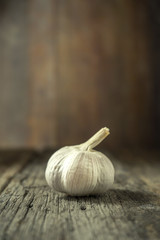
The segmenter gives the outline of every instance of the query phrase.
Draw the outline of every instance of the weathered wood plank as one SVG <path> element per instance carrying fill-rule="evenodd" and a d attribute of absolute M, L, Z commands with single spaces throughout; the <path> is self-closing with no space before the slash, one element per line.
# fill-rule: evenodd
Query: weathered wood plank
<path fill-rule="evenodd" d="M 142 1 L 130 1 L 124 0 L 120 1 L 117 1 L 117 19 L 117 28 L 118 33 L 117 37 L 117 41 L 119 56 L 121 60 L 121 67 L 122 77 L 117 79 L 117 85 L 120 81 L 119 87 L 120 103 L 124 107 L 119 109 L 115 108 L 119 115 L 118 117 L 121 127 L 117 122 L 113 122 L 117 129 L 115 129 L 117 136 L 123 135 L 123 139 L 118 137 L 118 141 L 123 141 L 126 146 L 134 145 L 139 147 L 141 143 L 151 145 L 154 140 L 154 130 L 153 115 L 149 113 L 151 110 L 153 102 L 153 81 L 150 81 L 151 74 L 150 61 L 150 57 L 151 51 L 149 42 L 150 41 L 149 34 L 148 23 L 149 25 L 148 12 L 147 6 Z M 112 121 L 116 121 L 115 116 Z M 121 114 L 118 112 L 121 111 Z M 142 133 L 146 132 L 146 134 Z"/>
<path fill-rule="evenodd" d="M 158 19 L 158 3 L 154 0 L 147 8 L 148 1 L 123 0 L 119 1 L 99 0 L 86 1 L 72 0 L 65 1 L 61 0 L 31 0 L 27 1 L 23 0 L 8 1 L 2 0 L 0 4 L 0 71 L 1 75 L 0 82 L 0 148 L 15 147 L 34 147 L 38 148 L 53 147 L 79 143 L 86 139 L 103 126 L 107 125 L 111 130 L 110 141 L 106 141 L 102 144 L 111 148 L 126 146 L 149 146 L 159 144 L 159 90 L 159 51 L 157 51 L 159 42 Z M 151 27 L 155 29 L 155 34 L 152 33 Z"/>
<path fill-rule="evenodd" d="M 38 155 L 23 169 L 13 176 L 12 180 L 2 192 L 0 196 L 0 239 L 17 239 L 50 239 L 101 239 L 143 239 L 159 239 L 160 235 L 159 223 L 160 217 L 159 174 L 160 162 L 157 161 L 159 155 L 133 155 L 129 153 L 121 155 L 120 161 L 112 157 L 116 170 L 116 177 L 114 187 L 103 196 L 82 197 L 70 197 L 63 194 L 58 194 L 50 189 L 47 185 L 44 177 L 44 173 L 47 161 L 50 154 L 42 154 Z M 152 162 L 147 160 L 152 156 Z"/>
<path fill-rule="evenodd" d="M 0 1 L 0 67 L 0 133 L 0 147 L 3 148 L 11 147 L 11 148 L 20 146 L 23 147 L 27 146 L 29 134 L 28 115 L 29 106 L 28 97 L 28 92 L 29 88 L 28 81 L 29 74 L 28 67 L 28 58 L 27 51 L 28 47 L 27 34 L 27 7 L 28 5 L 26 1 L 16 0 L 14 1 Z"/>
<path fill-rule="evenodd" d="M 13 151 L 10 151 L 6 152 L 0 152 L 0 193 L 5 188 L 17 172 L 18 173 L 23 168 L 28 161 L 30 156 L 31 156 L 31 152 L 26 151 L 28 152 L 20 151 L 21 152 Z"/>
<path fill-rule="evenodd" d="M 29 119 L 30 129 L 31 129 L 28 144 L 31 147 L 41 148 L 48 147 L 56 147 L 57 143 L 57 127 L 58 123 L 57 116 L 57 109 L 58 105 L 57 98 L 57 80 L 58 82 L 57 73 L 57 7 L 57 2 L 52 0 L 46 1 L 40 0 L 33 0 L 29 2 L 29 56 L 30 62 L 29 66 L 30 72 L 30 77 L 29 81 L 30 87 L 29 93 L 30 97 L 29 103 L 30 103 Z"/>

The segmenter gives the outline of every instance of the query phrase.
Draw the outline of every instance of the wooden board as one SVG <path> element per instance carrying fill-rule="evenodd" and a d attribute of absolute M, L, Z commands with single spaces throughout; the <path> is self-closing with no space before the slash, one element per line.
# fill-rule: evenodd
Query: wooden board
<path fill-rule="evenodd" d="M 107 239 L 112 240 L 118 239 L 123 240 L 128 240 L 132 239 L 137 240 L 155 240 L 160 238 L 160 179 L 159 174 L 160 162 L 156 160 L 159 158 L 160 154 L 148 153 L 141 153 L 125 152 L 116 158 L 109 154 L 108 155 L 112 160 L 116 170 L 115 184 L 112 189 L 102 196 L 82 197 L 70 197 L 63 194 L 59 194 L 50 189 L 47 185 L 44 177 L 44 173 L 47 161 L 51 153 L 42 153 L 32 154 L 32 158 L 28 152 L 28 164 L 24 165 L 24 157 L 26 160 L 26 154 L 17 154 L 17 161 L 20 167 L 15 163 L 17 170 L 13 172 L 9 165 L 7 171 L 12 177 L 7 181 L 0 194 L 0 240 L 18 240 L 22 239 L 27 240 L 36 240 L 69 239 L 78 240 L 82 239 L 87 240 L 95 240 L 93 239 L 103 240 Z M 15 159 L 15 156 L 0 153 L 1 160 L 0 167 L 6 163 L 6 158 Z M 2 175 L 0 179 L 0 183 L 4 181 Z"/>
<path fill-rule="evenodd" d="M 0 193 L 5 188 L 14 176 L 15 175 L 24 168 L 25 164 L 28 163 L 29 158 L 31 155 L 28 151 L 26 152 L 22 150 L 23 151 L 15 151 L 11 150 L 13 151 L 6 151 L 0 154 Z"/>
<path fill-rule="evenodd" d="M 154 73 L 158 75 L 159 69 L 155 63 L 152 69 L 154 52 L 151 46 L 153 42 L 150 24 L 155 24 L 150 18 L 151 11 L 146 1 L 125 0 L 119 1 L 93 0 L 92 4 L 88 1 L 71 0 L 65 1 L 50 0 L 46 1 L 40 0 L 17 0 L 13 1 L 0 1 L 0 30 L 0 121 L 0 148 L 32 147 L 40 149 L 48 147 L 57 147 L 82 142 L 102 127 L 106 126 L 111 129 L 110 141 L 105 141 L 103 145 L 111 148 L 127 146 L 137 147 L 158 145 L 159 127 L 159 99 L 158 95 L 159 77 L 153 77 Z M 158 65 L 158 51 L 156 61 Z M 155 35 L 156 40 L 158 45 L 158 39 Z"/>

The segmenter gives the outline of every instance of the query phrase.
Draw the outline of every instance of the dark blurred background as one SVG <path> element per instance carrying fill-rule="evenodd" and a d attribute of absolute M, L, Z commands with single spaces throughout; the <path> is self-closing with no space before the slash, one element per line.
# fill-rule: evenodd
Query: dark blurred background
<path fill-rule="evenodd" d="M 131 148 L 158 148 L 160 141 L 160 43 L 160 0 L 74 0 L 2 0 L 0 4 L 0 148 L 35 148 L 40 149 L 60 147 L 66 145 L 81 143 L 105 125 L 110 128 L 111 134 L 102 146 L 112 149 Z"/>

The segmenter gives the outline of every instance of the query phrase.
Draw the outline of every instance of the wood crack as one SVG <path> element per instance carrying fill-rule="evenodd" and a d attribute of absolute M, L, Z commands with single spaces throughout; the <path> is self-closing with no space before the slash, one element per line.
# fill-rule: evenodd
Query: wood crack
<path fill-rule="evenodd" d="M 22 200 L 18 206 L 13 216 L 9 221 L 9 222 L 6 227 L 5 227 L 3 232 L 4 236 L 6 235 L 7 231 L 11 225 L 13 221 L 16 217 L 16 213 L 17 214 L 19 209 L 23 202 L 23 201 L 27 195 L 27 193 L 25 193 Z"/>
<path fill-rule="evenodd" d="M 16 174 L 20 173 L 29 163 L 33 158 L 33 154 L 29 153 L 25 154 L 22 153 L 20 156 L 16 156 L 18 157 L 18 159 L 14 166 L 15 166 L 17 167 L 12 167 L 12 166 L 8 168 L 7 172 L 3 174 L 3 181 L 0 182 L 1 183 L 0 186 L 0 194 L 1 194 L 13 179 L 14 178 Z"/>

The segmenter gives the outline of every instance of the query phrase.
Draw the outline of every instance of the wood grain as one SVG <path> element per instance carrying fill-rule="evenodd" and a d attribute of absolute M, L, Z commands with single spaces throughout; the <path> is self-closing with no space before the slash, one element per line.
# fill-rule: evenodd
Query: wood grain
<path fill-rule="evenodd" d="M 154 107 L 153 105 L 154 111 L 154 117 L 155 121 L 154 125 L 155 137 L 157 145 L 158 148 L 160 145 L 160 123 L 159 125 L 160 119 L 160 104 L 159 106 L 160 100 L 160 80 L 159 82 L 160 76 L 159 66 L 160 58 L 160 48 L 159 44 L 160 40 L 160 33 L 159 20 L 159 16 L 160 2 L 157 0 L 153 0 L 155 1 L 148 1 L 148 8 L 150 9 L 149 13 L 150 25 L 150 30 L 152 33 L 153 37 L 151 43 L 152 55 L 151 60 L 152 58 L 152 67 L 154 86 L 154 97 L 153 95 L 154 101 Z"/>
<path fill-rule="evenodd" d="M 56 9 L 57 11 L 56 1 L 50 1 L 52 0 L 46 2 L 37 0 L 32 0 L 34 1 L 29 1 L 29 43 L 30 73 L 30 91 L 29 95 L 30 111 L 29 119 L 30 127 L 30 132 L 29 143 L 31 147 L 35 147 L 40 148 L 47 147 L 56 146 L 57 142 L 57 128 L 58 120 L 56 115 L 58 106 L 57 105 L 57 69 L 57 49 L 56 51 L 57 43 L 57 16 Z M 55 20 L 53 22 L 53 15 Z"/>
<path fill-rule="evenodd" d="M 11 151 L 11 150 L 9 151 L 0 153 L 0 192 L 7 186 L 14 176 L 16 174 L 24 168 L 25 164 L 29 161 L 31 154 L 30 152 L 20 151 Z"/>
<path fill-rule="evenodd" d="M 69 197 L 63 194 L 59 194 L 51 190 L 46 184 L 44 173 L 47 161 L 51 153 L 43 153 L 34 155 L 25 167 L 16 172 L 0 194 L 0 239 L 5 240 L 33 239 L 37 240 L 50 239 L 82 239 L 89 240 L 98 239 L 102 240 L 107 238 L 111 240 L 118 239 L 136 239 L 134 240 L 151 239 L 158 240 L 160 236 L 160 230 L 159 226 L 160 216 L 160 186 L 159 169 L 160 165 L 159 158 L 159 153 L 134 153 L 128 151 L 115 158 L 108 153 L 108 155 L 112 160 L 116 170 L 116 174 L 115 183 L 112 189 L 102 196 L 82 197 Z M 7 171 L 10 172 L 10 167 Z M 5 162 L 5 155 L 3 155 Z M 19 159 L 17 159 L 20 165 Z"/>
<path fill-rule="evenodd" d="M 3 148 L 11 147 L 26 146 L 28 141 L 29 132 L 28 119 L 28 111 L 29 107 L 28 98 L 28 92 L 29 88 L 28 83 L 28 65 L 27 42 L 27 1 L 21 1 L 17 0 L 15 1 L 1 1 L 0 4 L 1 13 L 0 26 L 1 31 L 0 34 L 0 101 L 0 147 Z"/>
<path fill-rule="evenodd" d="M 61 0 L 50 0 L 46 1 L 40 0 L 18 0 L 14 1 L 1 1 L 0 42 L 0 70 L 1 76 L 0 81 L 0 148 L 16 148 L 16 147 L 41 149 L 50 147 L 54 148 L 83 142 L 102 127 L 106 126 L 111 129 L 111 134 L 109 139 L 103 143 L 104 147 L 112 148 L 131 147 L 142 147 L 159 146 L 159 122 L 158 81 L 158 73 L 159 69 L 155 63 L 153 69 L 153 57 L 158 55 L 152 45 L 155 41 L 151 33 L 152 25 L 156 24 L 151 18 L 151 9 L 145 1 L 124 0 L 116 1 L 93 0 L 91 5 L 89 1 L 70 0 L 66 2 Z"/>

